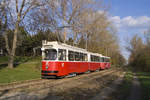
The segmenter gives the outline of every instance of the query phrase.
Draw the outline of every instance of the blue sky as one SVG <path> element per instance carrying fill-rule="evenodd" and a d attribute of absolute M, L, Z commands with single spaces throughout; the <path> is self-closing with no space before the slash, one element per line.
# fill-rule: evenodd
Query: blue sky
<path fill-rule="evenodd" d="M 109 4 L 110 6 L 109 13 L 111 17 L 110 18 L 116 27 L 118 31 L 118 35 L 120 39 L 120 43 L 121 49 L 122 52 L 126 59 L 127 58 L 129 57 L 129 53 L 126 51 L 125 47 L 128 43 L 129 40 L 136 34 L 137 34 L 141 37 L 143 37 L 143 33 L 149 28 L 150 28 L 150 0 L 104 0 L 104 2 L 107 6 Z"/>
<path fill-rule="evenodd" d="M 110 11 L 111 14 L 115 16 L 118 15 L 122 18 L 122 17 L 129 16 L 137 17 L 138 16 L 150 16 L 149 9 L 150 11 L 150 0 L 103 0 L 106 2 L 104 3 L 110 4 L 111 8 Z"/>

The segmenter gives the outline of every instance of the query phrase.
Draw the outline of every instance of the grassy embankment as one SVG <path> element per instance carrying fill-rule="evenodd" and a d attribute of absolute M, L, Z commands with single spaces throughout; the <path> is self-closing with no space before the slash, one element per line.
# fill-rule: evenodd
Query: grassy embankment
<path fill-rule="evenodd" d="M 6 57 L 0 57 L 0 84 L 2 84 L 14 82 L 26 80 L 37 79 L 35 78 L 40 78 L 40 70 L 41 62 L 40 58 L 36 58 L 22 57 L 17 57 L 15 58 L 15 62 L 18 62 L 15 64 L 19 64 L 14 66 L 16 67 L 13 69 L 7 68 L 7 64 L 6 64 L 8 60 L 8 58 Z"/>
<path fill-rule="evenodd" d="M 137 75 L 141 84 L 142 92 L 142 100 L 150 100 L 150 73 L 146 72 L 137 72 Z"/>

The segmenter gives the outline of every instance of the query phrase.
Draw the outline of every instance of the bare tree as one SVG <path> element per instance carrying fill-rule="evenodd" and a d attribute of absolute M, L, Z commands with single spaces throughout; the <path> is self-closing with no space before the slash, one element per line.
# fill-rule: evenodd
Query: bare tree
<path fill-rule="evenodd" d="M 94 5 L 94 1 L 88 0 L 52 0 L 47 2 L 47 6 L 45 8 L 41 9 L 40 10 L 41 15 L 45 16 L 44 17 L 40 16 L 39 15 L 40 19 L 38 18 L 39 21 L 37 22 L 41 22 L 40 25 L 46 25 L 42 27 L 44 27 L 48 28 L 57 33 L 62 33 L 64 38 L 64 43 L 67 39 L 67 35 L 73 33 L 73 35 L 73 36 L 77 37 L 74 34 L 81 33 L 78 30 L 81 25 L 79 22 L 80 17 L 86 12 L 89 12 L 91 8 L 92 10 Z M 93 6 L 90 6 L 91 5 Z"/>
<path fill-rule="evenodd" d="M 5 37 L 6 47 L 9 57 L 8 67 L 11 68 L 15 67 L 14 66 L 14 59 L 16 51 L 17 45 L 17 37 L 19 33 L 19 29 L 20 25 L 24 22 L 26 15 L 34 9 L 38 7 L 43 5 L 40 1 L 36 0 L 2 0 L 1 4 L 1 8 L 3 8 L 3 14 L 5 17 L 5 25 L 6 23 L 4 35 Z M 13 29 L 13 40 L 12 45 L 10 48 L 9 43 L 6 27 L 6 25 L 8 29 Z"/>

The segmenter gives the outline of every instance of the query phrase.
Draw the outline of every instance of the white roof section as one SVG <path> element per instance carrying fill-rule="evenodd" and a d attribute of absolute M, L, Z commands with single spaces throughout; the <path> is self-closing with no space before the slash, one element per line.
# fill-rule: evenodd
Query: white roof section
<path fill-rule="evenodd" d="M 89 52 L 91 55 L 98 56 L 102 56 L 102 54 Z"/>
<path fill-rule="evenodd" d="M 55 49 L 59 49 L 57 48 L 64 49 L 65 49 L 78 52 L 87 53 L 89 52 L 85 49 L 80 48 L 72 46 L 62 43 L 55 41 L 50 42 L 46 41 L 43 41 L 42 44 L 42 49 L 53 49 L 51 48 Z"/>
<path fill-rule="evenodd" d="M 110 57 L 104 56 L 102 54 L 101 58 L 102 57 L 110 59 Z"/>

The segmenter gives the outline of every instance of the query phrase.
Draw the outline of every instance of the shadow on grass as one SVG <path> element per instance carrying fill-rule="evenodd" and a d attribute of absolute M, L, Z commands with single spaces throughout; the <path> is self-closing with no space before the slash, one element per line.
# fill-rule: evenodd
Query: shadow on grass
<path fill-rule="evenodd" d="M 0 70 L 1 70 L 8 67 L 8 63 L 2 63 L 4 64 L 0 64 Z M 15 68 L 20 64 L 22 63 L 14 63 L 14 68 Z"/>
<path fill-rule="evenodd" d="M 6 63 L 2 64 L 0 64 L 0 70 L 7 67 L 9 65 Z"/>

